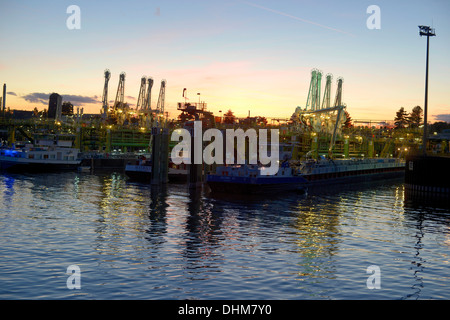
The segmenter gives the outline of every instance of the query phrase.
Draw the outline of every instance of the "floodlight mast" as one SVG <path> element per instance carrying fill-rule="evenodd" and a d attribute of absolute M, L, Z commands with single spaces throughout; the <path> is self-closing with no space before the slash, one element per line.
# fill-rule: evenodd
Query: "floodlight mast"
<path fill-rule="evenodd" d="M 435 31 L 435 29 L 428 26 L 425 26 L 421 25 L 420 27 L 419 25 L 420 32 L 420 36 L 426 36 L 427 38 L 427 43 L 426 66 L 426 70 L 425 93 L 424 116 L 424 120 L 423 143 L 423 155 L 426 156 L 426 151 L 428 136 L 428 125 L 427 121 L 428 113 L 428 80 L 429 58 L 429 38 L 433 36 L 436 36 Z"/>

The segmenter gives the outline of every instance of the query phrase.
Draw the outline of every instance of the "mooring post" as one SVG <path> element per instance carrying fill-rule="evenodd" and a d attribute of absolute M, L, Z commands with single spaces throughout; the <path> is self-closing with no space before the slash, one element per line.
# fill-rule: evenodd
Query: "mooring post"
<path fill-rule="evenodd" d="M 374 156 L 374 142 L 372 139 L 368 141 L 368 156 L 369 158 L 373 158 Z"/>
<path fill-rule="evenodd" d="M 318 158 L 318 145 L 319 145 L 317 133 L 313 133 L 311 139 L 311 149 L 314 160 Z"/>
<path fill-rule="evenodd" d="M 349 158 L 349 137 L 346 136 L 344 139 L 344 156 L 345 158 Z"/>
<path fill-rule="evenodd" d="M 161 152 L 160 156 L 161 162 L 160 168 L 161 172 L 160 181 L 164 184 L 168 183 L 168 178 L 169 156 L 169 131 L 167 128 L 163 128 L 165 129 L 162 129 L 161 140 Z"/>
<path fill-rule="evenodd" d="M 152 153 L 151 157 L 152 161 L 151 182 L 152 185 L 156 185 L 160 184 L 160 163 L 161 155 L 160 157 L 161 149 L 161 129 L 159 128 L 155 127 L 153 128 L 152 129 Z"/>
<path fill-rule="evenodd" d="M 195 161 L 195 138 L 196 140 L 195 134 L 193 129 L 192 128 L 191 135 L 191 164 L 188 165 L 188 180 L 189 188 L 196 188 L 201 187 L 202 183 L 202 164 L 196 164 Z"/>

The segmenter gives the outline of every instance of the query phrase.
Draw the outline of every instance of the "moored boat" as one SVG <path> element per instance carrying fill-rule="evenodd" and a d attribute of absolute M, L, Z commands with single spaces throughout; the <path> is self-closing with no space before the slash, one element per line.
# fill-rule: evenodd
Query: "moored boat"
<path fill-rule="evenodd" d="M 236 165 L 232 166 L 219 166 L 214 174 L 207 174 L 207 182 L 212 192 L 227 193 L 250 194 L 273 193 L 291 191 L 303 191 L 307 180 L 299 174 L 292 168 L 288 166 L 281 166 L 275 175 L 264 175 L 265 167 L 254 165 Z"/>
<path fill-rule="evenodd" d="M 180 183 L 182 182 L 186 182 L 189 176 L 188 165 L 184 164 L 177 165 L 170 161 L 169 160 L 168 176 L 169 182 L 176 182 Z"/>
<path fill-rule="evenodd" d="M 142 156 L 134 162 L 129 162 L 125 167 L 125 173 L 131 180 L 145 182 L 150 182 L 151 180 L 151 175 L 152 169 L 151 160 L 146 158 Z"/>
<path fill-rule="evenodd" d="M 399 159 L 387 158 L 368 158 L 366 159 L 329 159 L 309 160 L 302 162 L 297 165 L 302 176 L 307 180 L 309 185 L 313 185 L 325 183 L 336 183 L 342 181 L 372 180 L 377 179 L 400 177 L 405 174 L 405 162 Z"/>
<path fill-rule="evenodd" d="M 129 162 L 125 167 L 125 173 L 131 180 L 150 183 L 151 182 L 152 164 L 150 159 L 146 159 L 144 156 L 134 162 Z M 188 171 L 186 165 L 176 165 L 170 162 L 168 170 L 168 176 L 169 182 L 183 182 L 187 181 Z"/>
<path fill-rule="evenodd" d="M 22 147 L 4 147 L 0 148 L 0 169 L 15 172 L 42 172 L 68 170 L 75 170 L 81 162 L 78 149 L 65 147 L 51 146 L 41 146 L 37 147 L 31 144 L 27 144 Z"/>

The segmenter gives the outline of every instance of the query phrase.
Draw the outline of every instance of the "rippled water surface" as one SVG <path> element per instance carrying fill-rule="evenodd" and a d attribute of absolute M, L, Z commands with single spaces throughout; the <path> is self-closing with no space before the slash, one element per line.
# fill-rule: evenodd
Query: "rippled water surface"
<path fill-rule="evenodd" d="M 308 195 L 288 194 L 270 197 L 243 197 L 213 196 L 204 191 L 191 191 L 184 185 L 170 184 L 164 189 L 153 189 L 147 185 L 130 182 L 121 174 L 96 175 L 66 173 L 45 175 L 0 175 L 0 299 L 285 299 L 450 299 L 450 213 L 448 209 L 424 205 L 413 205 L 405 200 L 402 180 L 308 191 Z M 68 290 L 67 267 L 77 265 L 81 271 L 81 290 Z M 371 266 L 378 266 L 381 289 L 369 289 L 367 279 L 373 275 L 366 270 Z"/>

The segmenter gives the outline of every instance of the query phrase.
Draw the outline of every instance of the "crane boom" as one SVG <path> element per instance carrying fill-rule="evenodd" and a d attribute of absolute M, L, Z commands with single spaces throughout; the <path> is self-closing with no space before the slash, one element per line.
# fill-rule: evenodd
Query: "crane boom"
<path fill-rule="evenodd" d="M 148 82 L 148 84 L 146 97 L 144 107 L 145 110 L 151 111 L 151 93 L 153 85 L 153 81 L 154 82 L 152 78 L 148 78 L 147 84 Z"/>
<path fill-rule="evenodd" d="M 104 73 L 105 79 L 103 94 L 102 99 L 103 115 L 105 119 L 108 111 L 108 86 L 111 75 L 111 74 L 110 70 L 106 69 Z"/>
<path fill-rule="evenodd" d="M 164 114 L 165 100 L 165 94 L 166 80 L 162 80 L 161 82 L 161 86 L 158 100 L 156 109 L 156 113 Z"/>
<path fill-rule="evenodd" d="M 321 109 L 328 108 L 330 108 L 331 105 L 330 104 L 331 86 L 332 82 L 332 76 L 331 74 L 327 74 L 326 79 L 326 83 L 323 100 L 322 102 Z"/>
<path fill-rule="evenodd" d="M 145 109 L 146 95 L 146 88 L 147 80 L 145 76 L 144 75 L 141 79 L 141 84 L 137 102 L 136 109 L 137 110 L 141 110 Z"/>
<path fill-rule="evenodd" d="M 124 102 L 125 84 L 125 80 L 126 76 L 125 72 L 122 72 L 119 77 L 119 81 L 118 88 L 115 101 L 114 108 L 115 110 L 119 108 L 123 108 Z"/>

